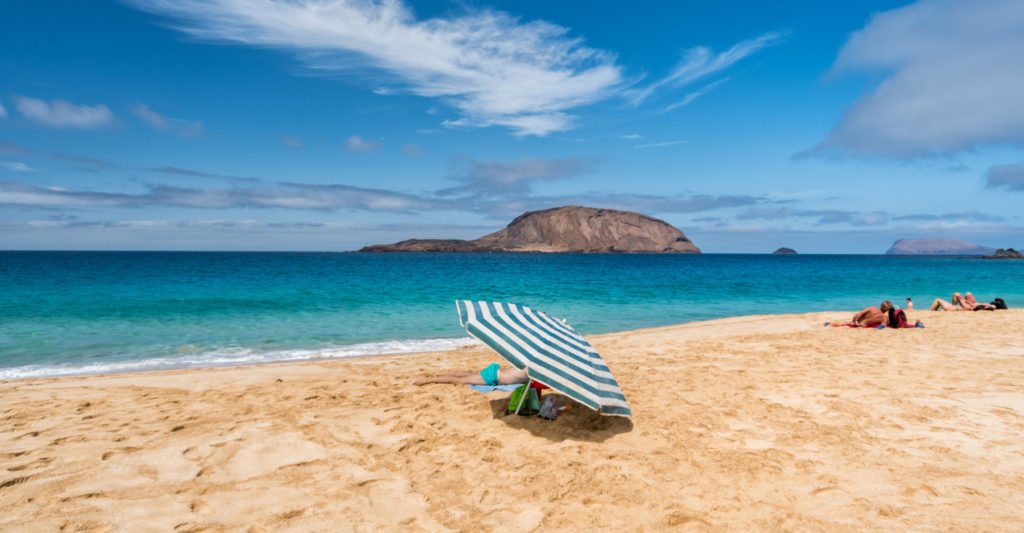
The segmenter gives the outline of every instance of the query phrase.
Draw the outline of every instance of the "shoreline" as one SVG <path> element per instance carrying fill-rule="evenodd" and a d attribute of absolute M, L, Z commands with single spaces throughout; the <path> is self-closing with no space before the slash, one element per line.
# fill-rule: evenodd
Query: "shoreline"
<path fill-rule="evenodd" d="M 125 370 L 105 371 L 79 371 L 46 375 L 5 378 L 0 377 L 0 383 L 40 379 L 55 379 L 81 377 L 127 375 L 142 373 L 167 372 L 229 368 L 245 368 L 254 366 L 300 364 L 361 359 L 372 359 L 452 352 L 485 346 L 479 341 L 469 335 L 458 338 L 444 338 L 393 340 L 368 343 L 361 343 L 321 349 L 298 349 L 281 351 L 325 353 L 343 351 L 352 348 L 378 346 L 396 343 L 411 343 L 463 345 L 449 348 L 371 353 L 357 353 L 350 355 L 319 355 L 307 358 L 258 360 L 250 361 L 191 364 L 187 362 L 159 364 L 157 368 L 130 368 Z M 742 315 L 696 320 L 675 324 L 609 332 L 585 336 L 589 338 L 599 338 L 610 335 L 621 335 L 668 328 L 674 328 L 691 324 L 731 320 L 759 319 L 777 316 L 794 316 L 791 314 L 760 314 L 756 315 Z M 152 362 L 170 359 L 170 357 L 132 360 L 112 360 L 94 364 L 101 365 L 122 363 L 126 365 L 136 364 L 142 366 Z M 806 314 L 837 314 L 852 315 L 855 311 L 823 311 Z M 0 373 L 31 367 L 35 365 L 24 365 L 16 367 L 0 368 Z M 52 366 L 44 368 L 56 368 Z"/>
<path fill-rule="evenodd" d="M 167 372 L 196 371 L 211 369 L 241 369 L 266 365 L 301 365 L 363 359 L 375 359 L 455 352 L 484 347 L 483 343 L 468 335 L 464 337 L 394 340 L 338 346 L 333 348 L 280 350 L 294 352 L 337 352 L 358 347 L 380 346 L 395 343 L 402 343 L 451 344 L 448 348 L 370 353 L 355 353 L 351 355 L 317 355 L 313 357 L 290 359 L 278 359 L 196 364 L 171 362 L 156 368 L 135 368 L 111 371 L 85 371 L 47 375 L 6 378 L 0 377 L 0 384 L 36 380 L 114 376 Z M 609 332 L 584 336 L 589 339 L 598 339 L 608 336 L 634 334 L 681 327 L 696 324 L 711 324 L 728 321 L 764 320 L 783 317 L 806 316 L 822 316 L 833 322 L 845 321 L 857 311 L 817 311 L 808 313 L 797 313 L 740 315 L 689 321 L 675 324 Z M 171 357 L 133 360 L 116 360 L 93 363 L 98 365 L 123 363 L 127 365 L 136 364 L 143 365 L 155 361 L 162 361 Z M 0 374 L 7 371 L 31 367 L 35 365 L 25 365 L 17 367 L 0 368 Z M 913 314 L 933 312 L 913 310 Z"/>
<path fill-rule="evenodd" d="M 580 405 L 553 421 L 504 415 L 508 393 L 481 394 L 455 385 L 413 386 L 416 376 L 444 370 L 477 369 L 501 358 L 485 347 L 384 357 L 0 381 L 0 530 L 228 530 L 281 531 L 400 529 L 404 531 L 473 530 L 781 530 L 886 531 L 911 529 L 1013 531 L 1024 528 L 1024 444 L 1019 437 L 1024 428 L 1024 309 L 986 313 L 914 311 L 926 329 L 884 330 L 822 327 L 825 322 L 848 319 L 848 312 L 744 316 L 588 336 L 619 382 L 635 415 L 630 419 L 603 417 Z"/>

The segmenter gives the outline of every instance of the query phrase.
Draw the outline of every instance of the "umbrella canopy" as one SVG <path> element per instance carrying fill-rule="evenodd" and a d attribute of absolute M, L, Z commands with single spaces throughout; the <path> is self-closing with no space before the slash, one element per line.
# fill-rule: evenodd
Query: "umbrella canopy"
<path fill-rule="evenodd" d="M 564 322 L 527 307 L 506 303 L 458 300 L 456 302 L 462 324 L 470 335 L 479 339 L 503 356 L 508 362 L 520 369 L 526 369 L 530 378 L 558 391 L 603 414 L 630 417 L 631 412 L 621 389 L 600 356 L 583 337 Z"/>

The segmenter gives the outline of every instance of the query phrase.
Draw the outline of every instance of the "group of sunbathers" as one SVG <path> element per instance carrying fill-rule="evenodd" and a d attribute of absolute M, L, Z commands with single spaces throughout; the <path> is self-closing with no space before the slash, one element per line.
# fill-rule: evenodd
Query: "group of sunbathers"
<path fill-rule="evenodd" d="M 839 326 L 874 328 L 887 327 L 895 328 L 916 327 L 924 327 L 919 320 L 912 325 L 907 320 L 905 312 L 894 306 L 890 301 L 886 300 L 879 307 L 871 306 L 855 314 L 850 322 L 845 324 L 834 324 L 830 323 L 826 325 Z M 1001 298 L 997 298 L 991 303 L 978 302 L 972 293 L 967 292 L 963 295 L 958 292 L 954 292 L 951 302 L 936 297 L 929 310 L 968 311 L 1007 309 L 1005 303 Z M 912 308 L 911 298 L 907 298 L 907 304 L 908 310 Z"/>
<path fill-rule="evenodd" d="M 825 325 L 856 327 L 874 328 L 887 327 L 897 328 L 912 327 L 924 327 L 919 321 L 913 324 L 908 324 L 905 312 L 894 306 L 890 301 L 886 300 L 881 303 L 879 307 L 871 306 L 855 314 L 850 323 L 842 324 L 834 324 L 828 323 Z"/>
<path fill-rule="evenodd" d="M 977 302 L 975 298 L 971 292 L 967 292 L 963 295 L 954 291 L 951 302 L 938 298 L 933 301 L 930 310 L 962 311 L 963 310 L 973 311 L 978 310 L 993 310 L 998 307 L 993 303 L 987 303 Z"/>

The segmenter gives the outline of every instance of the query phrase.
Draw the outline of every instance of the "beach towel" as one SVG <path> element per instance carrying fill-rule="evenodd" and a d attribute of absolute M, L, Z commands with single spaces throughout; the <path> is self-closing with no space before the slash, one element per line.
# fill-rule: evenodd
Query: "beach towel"
<path fill-rule="evenodd" d="M 473 389 L 479 392 L 483 393 L 487 393 L 497 391 L 504 391 L 508 392 L 516 390 L 520 385 L 498 385 L 494 386 L 482 385 L 468 385 Z"/>
<path fill-rule="evenodd" d="M 867 326 L 851 323 L 835 323 L 835 324 L 826 321 L 825 326 L 838 327 L 864 328 L 877 329 L 886 329 L 887 325 Z M 891 327 L 891 329 L 910 328 L 925 328 L 924 324 L 920 321 L 916 321 L 915 324 L 904 323 L 899 326 Z"/>

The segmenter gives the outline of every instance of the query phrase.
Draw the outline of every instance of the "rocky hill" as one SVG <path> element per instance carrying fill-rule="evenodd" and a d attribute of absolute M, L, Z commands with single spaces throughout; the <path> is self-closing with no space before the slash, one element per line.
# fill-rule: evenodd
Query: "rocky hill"
<path fill-rule="evenodd" d="M 994 254 L 981 257 L 984 259 L 1001 259 L 1024 260 L 1024 254 L 1012 248 L 1004 249 L 1001 248 L 996 250 Z"/>
<path fill-rule="evenodd" d="M 634 212 L 576 206 L 563 207 L 525 213 L 516 218 L 504 229 L 474 240 L 426 240 L 414 239 L 386 245 L 365 246 L 361 251 L 374 252 L 562 252 L 585 253 L 700 253 L 699 249 L 680 230 L 661 220 Z"/>
<path fill-rule="evenodd" d="M 886 255 L 956 255 L 971 256 L 992 254 L 996 249 L 978 245 L 964 240 L 945 238 L 914 238 L 897 240 L 886 253 Z"/>
<path fill-rule="evenodd" d="M 795 255 L 799 253 L 793 249 L 786 247 L 782 247 L 773 252 L 773 255 Z"/>

